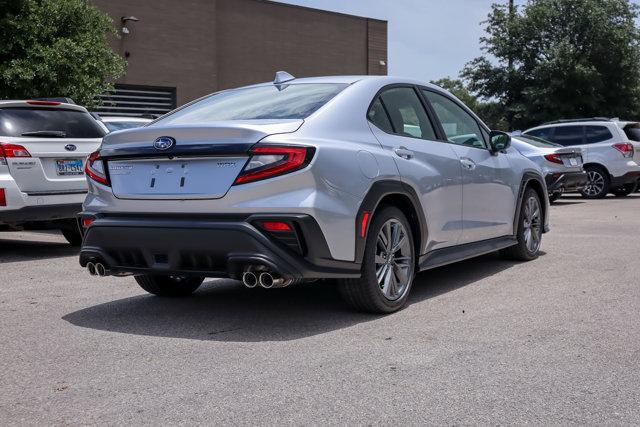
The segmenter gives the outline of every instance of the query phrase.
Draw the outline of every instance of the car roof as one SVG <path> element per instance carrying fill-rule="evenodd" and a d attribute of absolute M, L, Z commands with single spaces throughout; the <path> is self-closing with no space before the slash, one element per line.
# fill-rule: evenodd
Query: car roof
<path fill-rule="evenodd" d="M 48 101 L 36 100 L 0 100 L 0 108 L 30 108 L 61 109 L 72 110 L 84 112 L 88 112 L 85 108 L 76 104 L 65 103 L 61 102 Z"/>
<path fill-rule="evenodd" d="M 283 85 L 308 84 L 353 84 L 363 80 L 372 81 L 377 81 L 381 84 L 413 84 L 443 90 L 443 88 L 427 82 L 415 79 L 398 76 L 376 75 L 337 75 L 335 76 L 327 76 L 307 77 L 297 78 L 281 83 Z M 229 89 L 229 90 L 240 89 L 251 87 L 273 85 L 273 81 Z"/>

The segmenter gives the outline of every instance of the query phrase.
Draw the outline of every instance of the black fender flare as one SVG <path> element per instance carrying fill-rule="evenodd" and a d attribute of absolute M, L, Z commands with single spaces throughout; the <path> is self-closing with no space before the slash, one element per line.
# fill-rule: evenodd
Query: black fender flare
<path fill-rule="evenodd" d="M 417 227 L 419 231 L 420 243 L 416 257 L 420 257 L 426 246 L 427 238 L 428 234 L 427 229 L 426 219 L 419 196 L 412 187 L 398 180 L 381 180 L 375 182 L 368 191 L 361 204 L 357 214 L 355 228 L 356 232 L 355 259 L 356 263 L 361 264 L 364 254 L 370 223 L 378 208 L 382 200 L 386 197 L 392 195 L 400 195 L 408 198 L 411 204 L 417 218 Z M 365 212 L 368 212 L 370 216 L 366 224 L 364 237 L 361 232 Z"/>
<path fill-rule="evenodd" d="M 518 226 L 525 190 L 534 180 L 539 185 L 543 192 L 544 197 L 546 194 L 546 183 L 540 174 L 528 171 L 523 174 L 519 190 L 513 224 L 513 235 L 517 237 Z M 547 232 L 545 225 L 546 223 L 548 212 L 548 194 L 545 201 L 543 196 L 541 199 L 542 204 L 543 224 L 543 233 Z"/>

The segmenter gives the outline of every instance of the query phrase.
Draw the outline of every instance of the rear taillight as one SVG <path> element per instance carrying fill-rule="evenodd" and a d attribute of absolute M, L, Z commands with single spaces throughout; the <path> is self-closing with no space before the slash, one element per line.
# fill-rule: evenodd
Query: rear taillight
<path fill-rule="evenodd" d="M 104 163 L 100 157 L 99 150 L 90 154 L 85 164 L 85 174 L 91 179 L 101 184 L 109 186 L 109 183 L 105 172 Z"/>
<path fill-rule="evenodd" d="M 6 196 L 6 192 L 4 188 L 0 188 L 0 206 L 7 206 Z"/>
<path fill-rule="evenodd" d="M 548 154 L 544 156 L 547 161 L 558 164 L 563 164 L 563 162 L 560 155 L 556 153 L 551 153 L 553 154 Z"/>
<path fill-rule="evenodd" d="M 17 144 L 5 143 L 0 143 L 0 158 L 4 159 L 9 158 L 26 158 L 31 157 L 30 153 L 26 148 L 22 146 Z"/>
<path fill-rule="evenodd" d="M 256 147 L 251 150 L 249 161 L 235 181 L 235 185 L 266 179 L 300 170 L 308 165 L 313 157 L 315 149 L 311 147 L 287 146 L 272 146 L 266 145 Z"/>
<path fill-rule="evenodd" d="M 611 146 L 620 152 L 622 153 L 623 157 L 628 158 L 629 158 L 633 157 L 634 153 L 634 148 L 632 144 L 630 143 L 618 143 Z"/>

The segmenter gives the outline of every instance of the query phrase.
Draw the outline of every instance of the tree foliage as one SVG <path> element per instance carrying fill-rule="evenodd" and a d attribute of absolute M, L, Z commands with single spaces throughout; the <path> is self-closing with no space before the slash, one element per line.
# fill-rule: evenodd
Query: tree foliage
<path fill-rule="evenodd" d="M 431 82 L 449 91 L 475 113 L 493 130 L 508 130 L 508 125 L 504 117 L 504 109 L 500 103 L 493 101 L 483 101 L 471 92 L 463 80 L 447 77 Z"/>
<path fill-rule="evenodd" d="M 554 119 L 601 116 L 636 118 L 640 113 L 640 32 L 636 26 L 638 7 L 627 0 L 530 0 L 510 17 L 508 7 L 502 4 L 494 4 L 486 22 L 486 36 L 481 39 L 484 55 L 469 62 L 460 75 L 473 93 L 485 99 L 496 100 L 504 107 L 504 115 L 511 128 L 524 128 Z M 508 67 L 511 59 L 513 66 Z"/>
<path fill-rule="evenodd" d="M 111 86 L 110 82 L 124 73 L 125 61 L 108 46 L 106 38 L 109 33 L 115 34 L 113 23 L 109 17 L 84 0 L 0 0 L 0 85 L 0 99 L 20 99 L 42 97 L 71 97 L 77 102 L 92 106 L 96 95 L 105 91 Z"/>

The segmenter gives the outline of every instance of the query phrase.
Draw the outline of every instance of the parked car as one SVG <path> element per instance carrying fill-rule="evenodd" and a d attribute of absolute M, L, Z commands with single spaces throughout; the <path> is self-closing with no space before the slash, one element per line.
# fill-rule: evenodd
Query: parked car
<path fill-rule="evenodd" d="M 194 292 L 207 276 L 240 278 L 247 287 L 283 287 L 305 279 L 340 278 L 340 292 L 353 307 L 369 312 L 390 313 L 405 306 L 416 272 L 499 250 L 518 260 L 538 258 L 542 234 L 548 230 L 548 198 L 541 168 L 511 147 L 509 134 L 490 131 L 470 110 L 445 90 L 426 83 L 384 76 L 295 78 L 281 71 L 274 82 L 218 92 L 176 110 L 148 126 L 107 135 L 100 149 L 90 156 L 86 167 L 90 189 L 80 218 L 85 232 L 79 263 L 93 275 L 132 275 L 144 290 L 160 296 L 183 296 Z"/>
<path fill-rule="evenodd" d="M 153 119 L 138 117 L 114 116 L 100 116 L 100 120 L 104 125 L 109 132 L 140 127 L 150 123 Z"/>
<path fill-rule="evenodd" d="M 588 177 L 583 168 L 582 149 L 573 147 L 566 147 L 529 135 L 521 135 L 513 138 L 512 144 L 519 152 L 539 165 L 543 171 L 549 196 L 550 202 L 555 202 L 564 192 L 582 192 L 588 181 Z"/>
<path fill-rule="evenodd" d="M 87 192 L 87 185 L 83 171 L 85 158 L 97 149 L 105 132 L 84 108 L 74 104 L 42 100 L 0 101 L 0 230 L 57 228 L 61 230 L 67 240 L 73 245 L 81 244 L 81 235 L 77 227 L 76 216 L 82 209 L 82 204 Z"/>
<path fill-rule="evenodd" d="M 584 163 L 584 168 L 588 175 L 588 182 L 582 192 L 583 196 L 587 198 L 603 198 L 610 192 L 619 197 L 627 196 L 636 190 L 640 176 L 640 153 L 640 123 L 614 119 L 595 118 L 591 119 L 560 120 L 527 130 L 523 134 L 541 138 L 566 147 L 582 148 Z"/>

